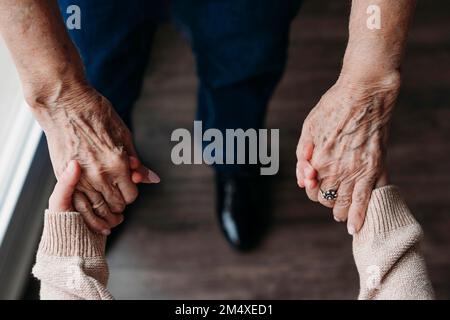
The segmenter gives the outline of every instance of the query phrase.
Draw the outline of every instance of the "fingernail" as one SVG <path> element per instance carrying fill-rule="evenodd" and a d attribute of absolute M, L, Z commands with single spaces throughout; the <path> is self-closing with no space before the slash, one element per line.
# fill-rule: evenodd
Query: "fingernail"
<path fill-rule="evenodd" d="M 348 228 L 348 232 L 350 235 L 354 235 L 355 233 L 355 229 L 353 225 L 349 225 Z"/>
<path fill-rule="evenodd" d="M 110 235 L 111 231 L 110 233 L 110 230 L 106 229 L 102 231 L 102 234 L 106 236 Z"/>
<path fill-rule="evenodd" d="M 341 220 L 335 216 L 333 216 L 334 220 L 337 222 L 341 222 Z"/>
<path fill-rule="evenodd" d="M 74 172 L 75 168 L 75 163 L 74 161 L 70 161 L 68 165 L 68 168 L 69 172 Z"/>
<path fill-rule="evenodd" d="M 148 179 L 154 183 L 159 183 L 161 180 L 158 175 L 157 175 L 153 172 L 150 170 L 148 170 Z"/>

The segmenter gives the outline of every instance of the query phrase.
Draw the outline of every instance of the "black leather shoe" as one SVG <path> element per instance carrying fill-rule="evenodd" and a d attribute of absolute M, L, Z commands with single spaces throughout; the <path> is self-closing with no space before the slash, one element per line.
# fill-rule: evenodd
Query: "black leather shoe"
<path fill-rule="evenodd" d="M 247 251 L 256 247 L 260 242 L 267 228 L 269 220 L 268 186 L 267 177 L 254 174 L 242 174 L 216 173 L 217 201 L 217 210 L 220 227 L 226 238 L 232 247 L 240 251 Z"/>

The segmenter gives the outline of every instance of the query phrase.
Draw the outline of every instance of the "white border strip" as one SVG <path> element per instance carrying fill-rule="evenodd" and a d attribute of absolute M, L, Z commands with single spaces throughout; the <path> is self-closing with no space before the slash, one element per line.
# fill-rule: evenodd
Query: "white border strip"
<path fill-rule="evenodd" d="M 8 135 L 8 139 L 5 146 L 2 146 L 2 150 L 0 158 L 0 167 L 3 173 L 0 177 L 0 192 L 2 189 L 0 208 L 0 244 L 1 244 L 7 229 L 22 189 L 39 142 L 42 134 L 40 127 L 33 118 L 29 109 L 24 101 L 18 110 L 17 118 Z"/>

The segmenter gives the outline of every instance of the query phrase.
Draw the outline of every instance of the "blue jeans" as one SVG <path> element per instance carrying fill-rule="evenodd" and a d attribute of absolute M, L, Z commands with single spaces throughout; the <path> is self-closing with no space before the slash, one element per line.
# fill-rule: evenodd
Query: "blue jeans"
<path fill-rule="evenodd" d="M 172 0 L 170 10 L 174 20 L 189 38 L 195 56 L 199 81 L 197 119 L 203 121 L 203 129 L 216 128 L 220 130 L 241 128 L 245 130 L 251 128 L 263 128 L 266 109 L 270 98 L 283 73 L 286 62 L 290 23 L 298 11 L 301 0 Z M 81 8 L 81 30 L 68 30 L 80 53 L 84 63 L 88 80 L 97 90 L 110 100 L 127 125 L 131 128 L 131 114 L 132 108 L 139 95 L 147 63 L 149 59 L 153 35 L 159 22 L 165 17 L 165 1 L 133 0 L 124 1 L 110 0 L 58 0 L 65 21 L 68 16 L 66 12 L 67 6 L 75 4 Z M 248 167 L 241 165 L 217 165 L 216 169 L 226 171 L 243 170 Z"/>

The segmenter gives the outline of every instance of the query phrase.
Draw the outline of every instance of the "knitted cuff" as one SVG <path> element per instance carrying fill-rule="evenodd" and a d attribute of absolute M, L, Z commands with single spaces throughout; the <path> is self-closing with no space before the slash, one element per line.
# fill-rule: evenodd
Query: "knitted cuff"
<path fill-rule="evenodd" d="M 412 224 L 417 223 L 400 195 L 397 186 L 389 185 L 373 190 L 369 204 L 364 224 L 361 230 L 355 236 L 356 239 L 362 239 L 379 234 L 383 234 L 396 229 Z"/>
<path fill-rule="evenodd" d="M 80 213 L 76 212 L 51 212 L 46 209 L 44 220 L 44 228 L 43 233 L 39 247 L 40 252 L 47 255 L 56 256 L 74 256 L 85 257 L 104 256 L 106 237 L 102 235 L 91 232 L 86 226 Z"/>

